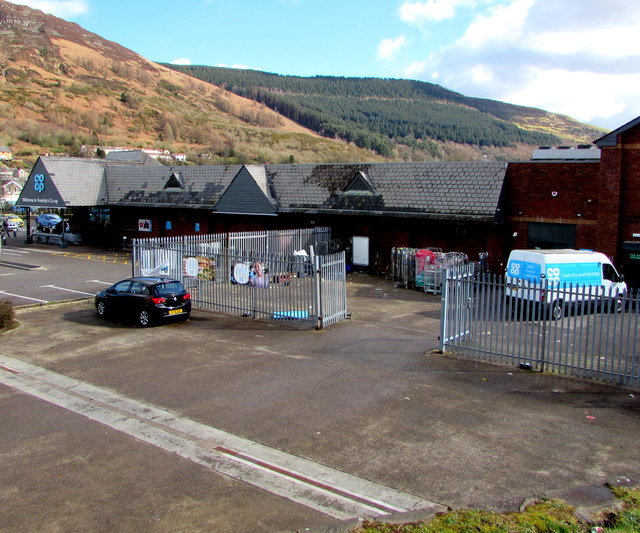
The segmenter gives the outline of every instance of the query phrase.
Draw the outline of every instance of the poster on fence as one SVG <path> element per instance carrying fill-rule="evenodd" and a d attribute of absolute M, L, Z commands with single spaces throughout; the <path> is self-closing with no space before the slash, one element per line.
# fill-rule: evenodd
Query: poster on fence
<path fill-rule="evenodd" d="M 183 260 L 183 275 L 186 277 L 201 279 L 205 280 L 214 281 L 216 272 L 215 263 L 215 259 L 212 257 L 197 256 L 193 257 L 185 257 Z"/>
<path fill-rule="evenodd" d="M 258 262 L 249 263 L 243 262 L 239 262 L 234 265 L 232 273 L 232 282 L 236 284 L 247 285 L 260 288 L 268 288 L 269 282 L 268 271 L 264 267 L 262 263 Z"/>

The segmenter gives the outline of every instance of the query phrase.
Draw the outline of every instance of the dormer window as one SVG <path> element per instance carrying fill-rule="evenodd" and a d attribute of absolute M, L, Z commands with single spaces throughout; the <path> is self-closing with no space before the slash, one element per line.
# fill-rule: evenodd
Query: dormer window
<path fill-rule="evenodd" d="M 364 172 L 358 171 L 357 173 L 348 185 L 344 188 L 343 192 L 346 194 L 372 194 L 376 195 L 379 194 L 372 182 Z"/>
<path fill-rule="evenodd" d="M 181 173 L 173 172 L 166 183 L 163 189 L 184 189 L 184 182 Z"/>

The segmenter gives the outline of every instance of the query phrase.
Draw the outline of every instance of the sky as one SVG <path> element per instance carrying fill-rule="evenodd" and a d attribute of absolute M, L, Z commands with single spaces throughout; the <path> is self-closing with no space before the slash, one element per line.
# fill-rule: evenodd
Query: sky
<path fill-rule="evenodd" d="M 471 97 L 488 98 L 563 114 L 611 131 L 640 116 L 640 2 L 636 0 L 421 0 L 145 0 L 11 0 L 68 20 L 157 62 L 257 69 L 282 75 L 400 78 L 432 82 Z"/>

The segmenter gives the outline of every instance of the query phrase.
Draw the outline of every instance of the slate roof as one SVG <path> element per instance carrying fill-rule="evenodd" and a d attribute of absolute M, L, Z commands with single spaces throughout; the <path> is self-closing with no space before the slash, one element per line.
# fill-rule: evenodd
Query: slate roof
<path fill-rule="evenodd" d="M 508 164 L 499 162 L 461 163 L 434 163 L 327 164 L 323 165 L 268 165 L 267 171 L 279 203 L 279 212 L 298 212 L 343 209 L 392 214 L 418 215 L 429 218 L 468 219 L 492 219 L 498 214 L 500 198 Z M 359 171 L 374 185 L 378 195 L 372 193 L 352 194 L 343 192 Z"/>
<path fill-rule="evenodd" d="M 640 123 L 640 117 L 636 117 L 636 118 L 632 120 L 600 138 L 593 142 L 600 148 L 605 147 L 613 147 L 617 145 L 617 136 L 639 125 Z"/>
<path fill-rule="evenodd" d="M 332 213 L 382 215 L 440 219 L 494 221 L 500 215 L 501 197 L 507 164 L 499 162 L 455 163 L 406 163 L 267 165 L 248 165 L 244 167 L 257 186 L 251 193 L 248 188 L 245 200 L 241 189 L 234 191 L 232 205 L 235 212 L 246 206 L 269 205 L 269 212 L 292 213 Z M 41 161 L 49 172 L 67 206 L 111 205 L 214 209 L 243 167 L 239 165 L 179 166 L 174 167 L 162 166 L 131 165 L 124 161 L 52 157 L 42 157 Z M 259 191 L 267 198 L 269 204 L 260 204 Z"/>
<path fill-rule="evenodd" d="M 130 164 L 137 164 L 153 166 L 164 166 L 160 162 L 155 159 L 141 150 L 122 150 L 118 151 L 114 151 L 110 152 L 105 156 L 105 160 L 112 162 L 118 162 Z"/>
<path fill-rule="evenodd" d="M 45 167 L 50 176 L 55 180 L 55 185 L 61 197 L 67 201 L 67 206 L 93 206 L 101 204 L 106 195 L 103 179 L 104 169 L 107 163 L 102 160 L 83 158 L 48 156 L 41 156 L 39 159 Z"/>
<path fill-rule="evenodd" d="M 213 208 L 233 179 L 242 167 L 241 165 L 223 166 L 215 166 L 148 167 L 126 167 L 110 166 L 106 169 L 107 197 L 107 204 L 158 206 L 194 208 Z M 173 172 L 180 173 L 185 188 L 179 189 L 175 187 L 165 188 Z"/>

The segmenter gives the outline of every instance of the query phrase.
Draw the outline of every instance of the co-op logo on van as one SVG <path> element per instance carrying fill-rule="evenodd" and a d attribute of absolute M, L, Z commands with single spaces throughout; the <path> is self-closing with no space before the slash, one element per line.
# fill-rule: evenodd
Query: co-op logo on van
<path fill-rule="evenodd" d="M 559 284 L 560 282 L 560 268 L 556 267 L 549 267 L 546 271 L 546 276 L 549 282 L 550 283 L 555 284 Z"/>
<path fill-rule="evenodd" d="M 44 192 L 45 188 L 45 177 L 43 174 L 39 174 L 34 176 L 34 188 L 36 192 L 40 193 Z"/>

